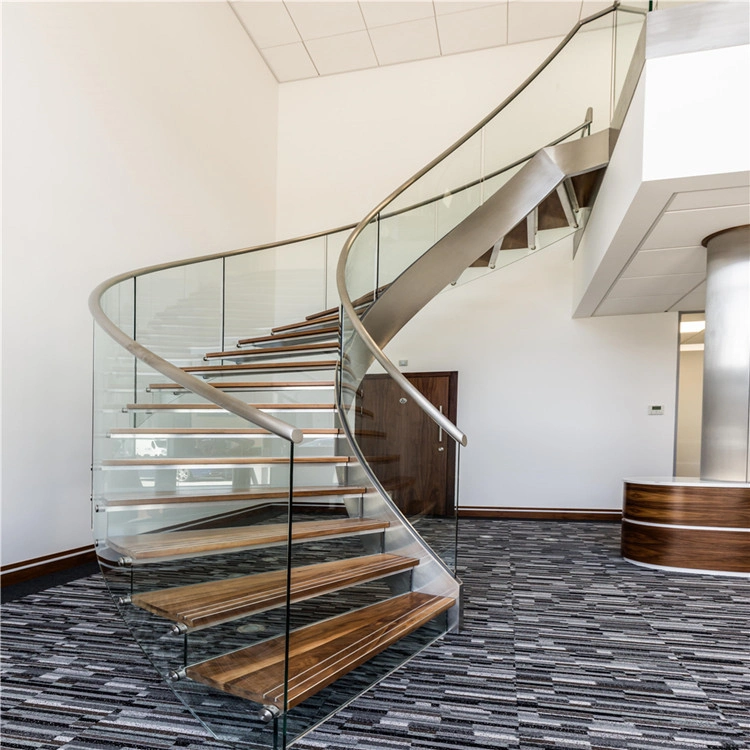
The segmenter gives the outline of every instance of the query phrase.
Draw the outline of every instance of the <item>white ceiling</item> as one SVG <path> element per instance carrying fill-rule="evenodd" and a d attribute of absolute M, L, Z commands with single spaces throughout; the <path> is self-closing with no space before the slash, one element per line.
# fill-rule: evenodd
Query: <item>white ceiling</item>
<path fill-rule="evenodd" d="M 613 4 L 599 0 L 505 0 L 501 2 L 443 2 L 428 0 L 396 1 L 390 0 L 338 0 L 333 2 L 278 0 L 230 1 L 231 8 L 280 83 L 430 58 L 551 37 L 562 37 L 581 19 Z"/>
<path fill-rule="evenodd" d="M 673 311 L 685 312 L 705 310 L 706 249 L 701 243 L 706 237 L 725 228 L 750 224 L 750 187 L 744 185 L 672 193 L 662 208 L 657 219 L 647 230 L 637 249 L 596 310 L 596 316 Z"/>

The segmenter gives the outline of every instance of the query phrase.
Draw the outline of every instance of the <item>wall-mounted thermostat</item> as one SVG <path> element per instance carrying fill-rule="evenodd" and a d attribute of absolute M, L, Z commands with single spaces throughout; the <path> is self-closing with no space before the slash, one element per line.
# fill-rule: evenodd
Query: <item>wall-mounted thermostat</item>
<path fill-rule="evenodd" d="M 663 405 L 648 405 L 648 415 L 664 415 L 664 409 Z"/>

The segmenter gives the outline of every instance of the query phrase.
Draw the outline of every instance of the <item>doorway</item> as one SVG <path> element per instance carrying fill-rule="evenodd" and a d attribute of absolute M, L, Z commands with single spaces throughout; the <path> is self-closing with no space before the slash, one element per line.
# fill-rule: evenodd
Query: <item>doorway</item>
<path fill-rule="evenodd" d="M 423 516 L 453 516 L 455 512 L 456 444 L 406 395 L 391 377 L 385 374 L 374 374 L 364 377 L 357 399 L 360 417 L 357 432 L 357 439 L 371 467 L 400 510 L 411 519 Z M 457 411 L 457 371 L 446 372 L 403 373 L 408 380 L 455 424 Z"/>
<path fill-rule="evenodd" d="M 705 312 L 683 313 L 680 317 L 680 340 L 675 456 L 674 475 L 680 477 L 700 477 L 702 411 L 705 320 Z"/>

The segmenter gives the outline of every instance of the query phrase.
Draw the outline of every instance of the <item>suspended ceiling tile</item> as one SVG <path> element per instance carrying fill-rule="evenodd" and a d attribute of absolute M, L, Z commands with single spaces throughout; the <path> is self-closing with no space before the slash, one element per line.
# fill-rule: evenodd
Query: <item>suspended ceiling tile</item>
<path fill-rule="evenodd" d="M 510 0 L 508 10 L 508 43 L 512 44 L 532 40 L 565 35 L 578 22 L 581 8 L 580 2 L 528 2 L 524 0 Z"/>
<path fill-rule="evenodd" d="M 460 2 L 438 2 L 434 2 L 435 13 L 438 15 L 443 15 L 472 10 L 498 4 L 506 5 L 506 2 L 501 3 L 483 2 Z"/>
<path fill-rule="evenodd" d="M 434 16 L 432 3 L 425 0 L 421 2 L 360 2 L 361 10 L 368 28 L 374 28 L 413 21 L 428 18 L 432 19 Z"/>
<path fill-rule="evenodd" d="M 294 44 L 274 47 L 262 51 L 263 57 L 276 78 L 281 83 L 296 80 L 300 80 L 317 76 L 318 73 L 304 45 L 299 42 Z"/>
<path fill-rule="evenodd" d="M 441 48 L 443 54 L 450 54 L 488 48 L 505 44 L 507 40 L 507 18 L 506 5 L 502 4 L 489 6 L 468 11 L 437 17 L 437 21 Z"/>
<path fill-rule="evenodd" d="M 750 186 L 743 187 L 721 188 L 710 190 L 699 190 L 680 193 L 676 194 L 668 207 L 669 211 L 714 207 L 721 206 L 750 204 Z"/>
<path fill-rule="evenodd" d="M 287 2 L 285 4 L 293 20 L 303 39 L 307 40 L 344 34 L 365 29 L 365 24 L 358 2 Z"/>
<path fill-rule="evenodd" d="M 656 224 L 644 242 L 641 249 L 654 249 L 672 247 L 680 247 L 700 244 L 704 238 L 720 230 L 750 223 L 750 208 L 746 206 L 723 206 L 703 209 L 680 211 L 667 211 Z"/>
<path fill-rule="evenodd" d="M 688 312 L 693 311 L 700 311 L 705 310 L 706 296 L 706 283 L 704 282 L 682 298 L 670 308 L 670 311 Z"/>
<path fill-rule="evenodd" d="M 294 43 L 302 40 L 284 4 L 280 2 L 233 2 L 231 4 L 256 45 L 260 50 L 270 47 Z"/>
<path fill-rule="evenodd" d="M 656 296 L 615 299 L 607 299 L 601 303 L 593 315 L 598 316 L 634 314 L 659 313 L 666 311 L 679 300 L 680 295 L 658 295 Z"/>
<path fill-rule="evenodd" d="M 702 246 L 690 246 L 692 247 L 645 250 L 639 251 L 621 276 L 624 278 L 631 277 L 659 276 L 671 274 L 705 273 L 706 265 L 706 249 Z"/>
<path fill-rule="evenodd" d="M 395 25 L 370 29 L 370 36 L 378 61 L 382 65 L 404 62 L 440 56 L 440 50 L 435 19 L 429 18 Z"/>
<path fill-rule="evenodd" d="M 613 286 L 606 299 L 617 299 L 639 297 L 649 297 L 661 295 L 676 295 L 680 297 L 690 292 L 705 279 L 705 273 L 690 273 L 686 274 L 673 274 L 669 275 L 625 278 L 621 277 Z"/>
<path fill-rule="evenodd" d="M 309 40 L 306 45 L 315 66 L 321 75 L 326 75 L 363 69 L 377 66 L 377 60 L 371 44 L 369 35 L 365 30 L 331 37 Z"/>

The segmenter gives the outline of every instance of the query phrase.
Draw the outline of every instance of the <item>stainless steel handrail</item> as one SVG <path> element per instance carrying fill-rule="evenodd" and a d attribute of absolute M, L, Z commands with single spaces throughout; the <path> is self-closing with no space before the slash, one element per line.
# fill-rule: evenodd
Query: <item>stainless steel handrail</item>
<path fill-rule="evenodd" d="M 337 283 L 343 315 L 349 319 L 352 327 L 379 363 L 407 394 L 411 396 L 431 419 L 457 442 L 465 447 L 468 437 L 434 407 L 434 406 L 420 391 L 413 386 L 384 353 L 368 332 L 356 313 L 346 288 L 346 266 L 350 251 L 355 241 L 364 230 L 391 202 L 419 180 L 423 176 L 481 130 L 524 91 L 555 59 L 582 27 L 619 9 L 628 12 L 639 13 L 615 2 L 612 6 L 596 13 L 578 22 L 535 71 L 500 104 L 476 125 L 443 152 L 408 179 L 370 211 L 359 223 L 343 245 L 337 268 Z"/>

